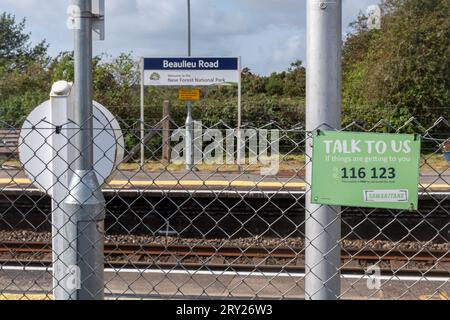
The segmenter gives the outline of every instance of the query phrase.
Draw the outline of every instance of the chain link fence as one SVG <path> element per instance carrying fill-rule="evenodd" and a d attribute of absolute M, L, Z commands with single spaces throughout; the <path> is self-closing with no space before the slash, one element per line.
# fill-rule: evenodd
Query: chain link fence
<path fill-rule="evenodd" d="M 51 299 L 56 288 L 76 288 L 92 281 L 103 281 L 105 297 L 114 299 L 127 298 L 221 298 L 277 299 L 305 297 L 305 220 L 306 165 L 312 160 L 305 156 L 305 143 L 312 135 L 300 125 L 284 129 L 274 122 L 261 127 L 245 126 L 242 130 L 246 143 L 238 144 L 236 129 L 222 122 L 210 127 L 197 123 L 194 131 L 195 169 L 185 170 L 183 147 L 184 128 L 166 118 L 145 126 L 143 142 L 139 122 L 120 120 L 121 132 L 109 121 L 94 119 L 94 167 L 99 181 L 106 206 L 105 216 L 95 221 L 98 239 L 85 248 L 67 225 L 79 222 L 66 212 L 64 204 L 76 186 L 67 186 L 68 177 L 78 174 L 70 168 L 82 150 L 75 150 L 70 139 L 80 130 L 71 123 L 60 125 L 43 120 L 20 127 L 0 122 L 0 298 L 7 299 Z M 450 175 L 446 144 L 450 135 L 450 122 L 444 118 L 437 119 L 431 127 L 425 128 L 414 117 L 398 128 L 383 120 L 369 128 L 353 122 L 341 130 L 392 133 L 416 133 L 422 136 L 419 193 L 419 209 L 415 211 L 341 207 L 337 215 L 341 222 L 341 239 L 336 245 L 341 247 L 341 265 L 336 270 L 341 279 L 341 290 L 337 297 L 345 299 L 448 299 L 450 280 Z M 97 265 L 84 259 L 84 252 L 104 249 L 100 263 L 104 271 L 104 278 L 97 279 L 98 269 L 80 280 L 66 253 L 76 251 L 79 256 L 78 264 Z M 52 261 L 62 264 L 66 272 L 62 275 L 52 269 Z M 21 163 L 18 150 L 26 155 L 27 163 Z M 145 151 L 141 165 L 141 142 Z M 87 195 L 87 202 L 99 193 Z"/>

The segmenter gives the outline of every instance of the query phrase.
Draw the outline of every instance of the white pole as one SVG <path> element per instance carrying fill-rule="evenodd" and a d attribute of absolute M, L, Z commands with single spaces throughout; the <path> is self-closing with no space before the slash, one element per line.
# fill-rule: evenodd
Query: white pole
<path fill-rule="evenodd" d="M 140 145 L 141 143 L 140 154 L 141 156 L 140 163 L 142 171 L 144 169 L 145 161 L 145 145 L 144 141 L 145 137 L 145 128 L 144 101 L 145 97 L 144 84 L 144 58 L 141 58 L 140 65 L 141 77 L 140 98 Z"/>
<path fill-rule="evenodd" d="M 191 55 L 191 9 L 190 0 L 187 0 L 187 38 L 188 54 L 189 58 Z"/>
<path fill-rule="evenodd" d="M 242 116 L 242 108 L 241 104 L 242 96 L 242 72 L 241 57 L 238 57 L 238 110 L 238 114 L 237 135 L 237 140 L 238 138 L 237 147 L 237 166 L 239 174 L 241 171 L 241 161 L 242 157 L 241 150 L 241 140 L 242 134 L 241 136 Z"/>
<path fill-rule="evenodd" d="M 191 100 L 186 102 L 187 111 L 187 115 L 185 124 L 187 129 L 185 130 L 186 136 L 186 144 L 185 148 L 186 154 L 186 170 L 191 171 L 194 169 L 194 161 L 195 163 L 194 154 L 194 123 L 192 115 L 192 104 Z M 190 0 L 187 0 L 187 49 L 188 57 L 192 56 L 191 55 L 191 13 Z"/>
<path fill-rule="evenodd" d="M 314 0 L 307 0 L 307 73 L 306 96 L 306 128 L 307 132 L 320 129 L 340 128 L 341 102 L 341 53 L 342 39 L 341 28 L 342 4 L 341 0 L 328 1 Z M 312 140 L 310 135 L 306 141 L 306 157 L 307 161 L 306 172 L 306 203 L 305 218 L 306 222 L 305 243 L 305 273 L 305 291 L 306 299 L 323 300 L 333 300 L 339 298 L 340 294 L 340 207 L 311 204 L 311 194 L 312 162 Z"/>

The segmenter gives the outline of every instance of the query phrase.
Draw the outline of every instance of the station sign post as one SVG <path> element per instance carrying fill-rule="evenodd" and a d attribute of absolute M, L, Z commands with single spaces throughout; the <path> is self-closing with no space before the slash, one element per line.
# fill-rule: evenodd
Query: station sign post
<path fill-rule="evenodd" d="M 141 63 L 141 166 L 143 166 L 145 158 L 144 155 L 145 147 L 144 143 L 145 131 L 144 123 L 145 119 L 144 112 L 144 86 L 163 86 L 184 87 L 179 92 L 179 96 L 180 100 L 186 101 L 187 107 L 186 132 L 186 168 L 191 171 L 194 165 L 193 136 L 192 102 L 200 99 L 200 90 L 187 88 L 208 86 L 237 85 L 238 91 L 238 166 L 240 162 L 240 143 L 241 105 L 241 62 L 239 57 L 156 57 L 154 58 L 142 58 Z"/>

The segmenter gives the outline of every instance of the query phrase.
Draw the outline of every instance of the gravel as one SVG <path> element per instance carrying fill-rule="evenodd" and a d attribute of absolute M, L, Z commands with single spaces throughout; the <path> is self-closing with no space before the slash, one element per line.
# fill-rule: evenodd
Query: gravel
<path fill-rule="evenodd" d="M 178 245 L 187 245 L 194 246 L 211 245 L 217 247 L 222 246 L 243 247 L 283 247 L 300 248 L 304 247 L 304 238 L 298 237 L 286 238 L 282 239 L 278 238 L 270 238 L 256 237 L 229 239 L 201 239 L 140 235 L 141 236 L 130 235 L 106 235 L 106 243 L 115 244 L 155 244 Z M 425 250 L 446 252 L 450 251 L 450 243 L 417 242 L 413 241 L 401 242 L 397 243 L 389 241 L 379 240 L 342 240 L 342 249 L 353 250 L 371 249 L 374 250 L 387 250 L 396 249 L 406 251 L 414 251 Z M 19 231 L 0 231 L 0 242 L 15 241 L 24 242 L 51 242 L 51 234 L 48 232 L 38 232 L 21 230 Z"/>

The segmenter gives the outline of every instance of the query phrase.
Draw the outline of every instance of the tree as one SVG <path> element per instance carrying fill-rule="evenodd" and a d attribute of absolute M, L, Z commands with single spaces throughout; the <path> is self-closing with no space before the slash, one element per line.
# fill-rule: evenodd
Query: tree
<path fill-rule="evenodd" d="M 282 74 L 272 73 L 269 77 L 266 84 L 265 88 L 267 93 L 270 95 L 283 95 L 284 85 L 283 80 L 284 76 L 283 72 Z"/>
<path fill-rule="evenodd" d="M 16 123 L 21 121 L 26 114 L 34 107 L 38 105 L 48 97 L 50 77 L 48 70 L 49 59 L 47 55 L 47 45 L 44 40 L 35 46 L 30 43 L 30 35 L 24 32 L 25 24 L 25 20 L 17 24 L 14 16 L 4 13 L 0 14 L 0 120 Z"/>
<path fill-rule="evenodd" d="M 138 87 L 140 80 L 139 64 L 133 58 L 130 54 L 121 53 L 118 57 L 114 58 L 106 56 L 98 57 L 98 60 L 94 64 L 94 70 L 93 72 L 95 97 L 104 104 L 113 107 L 124 107 L 129 110 L 130 106 L 136 106 L 139 104 L 138 93 Z M 109 59 L 109 62 L 100 62 L 105 59 Z"/>
<path fill-rule="evenodd" d="M 73 51 L 67 51 L 65 52 L 61 52 L 57 57 L 53 59 L 50 66 L 52 77 L 52 82 L 63 80 L 71 82 L 75 81 L 74 80 L 74 55 Z"/>
<path fill-rule="evenodd" d="M 249 68 L 244 68 L 242 71 L 242 87 L 243 93 L 247 95 L 252 96 L 260 94 L 264 94 L 266 91 L 266 82 L 267 82 L 266 78 L 253 73 L 251 71 Z"/>
<path fill-rule="evenodd" d="M 285 80 L 284 89 L 285 95 L 292 97 L 305 98 L 306 90 L 306 71 L 302 64 L 302 60 L 298 60 L 293 62 L 288 70 Z"/>
<path fill-rule="evenodd" d="M 24 32 L 25 26 L 25 18 L 20 23 L 16 23 L 15 16 L 4 12 L 0 16 L 0 66 L 4 67 L 7 66 L 17 68 L 23 67 L 24 64 L 28 64 L 30 61 L 35 62 L 46 58 L 48 46 L 45 41 L 40 42 L 36 46 L 32 46 L 30 42 L 30 34 Z"/>
<path fill-rule="evenodd" d="M 382 117 L 399 125 L 414 115 L 425 125 L 431 124 L 450 104 L 450 18 L 450 2 L 446 0 L 384 0 L 382 4 L 383 12 L 382 29 L 369 31 L 364 28 L 365 17 L 360 16 L 354 25 L 355 31 L 347 40 L 343 51 L 344 67 L 344 106 L 348 116 L 348 122 L 357 117 L 366 122 L 378 121 Z"/>

